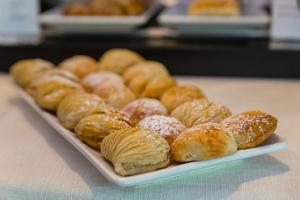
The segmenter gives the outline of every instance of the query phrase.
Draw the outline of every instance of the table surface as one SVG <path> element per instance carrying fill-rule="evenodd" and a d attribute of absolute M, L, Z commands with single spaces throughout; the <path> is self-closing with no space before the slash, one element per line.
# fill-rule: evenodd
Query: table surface
<path fill-rule="evenodd" d="M 177 178 L 163 182 L 142 186 L 127 188 L 121 188 L 112 185 L 75 149 L 49 126 L 19 97 L 15 86 L 7 75 L 1 74 L 0 79 L 0 135 L 0 199 L 88 199 L 173 199 L 250 199 L 300 199 L 300 154 L 299 150 L 300 140 L 300 80 L 246 79 L 191 77 L 178 77 L 179 82 L 198 84 L 206 93 L 209 98 L 229 106 L 234 113 L 256 109 L 261 109 L 278 117 L 279 121 L 277 133 L 283 136 L 288 141 L 289 145 L 284 151 L 236 162 L 224 167 L 202 171 L 195 175 Z"/>

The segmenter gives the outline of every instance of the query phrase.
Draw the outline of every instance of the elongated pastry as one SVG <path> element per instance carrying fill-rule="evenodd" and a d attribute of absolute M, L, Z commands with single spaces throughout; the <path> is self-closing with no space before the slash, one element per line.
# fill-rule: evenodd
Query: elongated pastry
<path fill-rule="evenodd" d="M 169 89 L 162 95 L 161 100 L 162 104 L 167 108 L 168 112 L 170 112 L 180 105 L 188 101 L 190 101 L 194 99 L 200 99 L 205 98 L 205 96 L 201 89 L 198 88 L 198 87 L 191 85 L 182 85 L 178 86 L 175 86 Z"/>
<path fill-rule="evenodd" d="M 188 9 L 188 15 L 197 16 L 201 15 L 210 16 L 236 16 L 240 15 L 240 11 L 239 6 L 237 0 L 195 0 L 195 1 L 191 3 Z"/>
<path fill-rule="evenodd" d="M 107 51 L 101 56 L 101 57 L 99 61 L 99 66 L 100 70 L 111 71 L 119 74 L 123 74 L 125 70 L 137 63 L 142 61 L 145 59 L 137 53 L 133 51 L 126 49 L 112 49 Z"/>
<path fill-rule="evenodd" d="M 136 99 L 136 95 L 126 86 L 123 83 L 115 81 L 115 82 L 112 81 L 108 81 L 97 86 L 94 92 L 96 94 L 105 100 L 106 102 L 119 109 L 123 108 L 124 106 L 133 101 Z"/>
<path fill-rule="evenodd" d="M 231 114 L 230 110 L 225 106 L 216 103 L 203 98 L 204 99 L 197 99 L 183 103 L 172 111 L 171 116 L 176 118 L 180 121 L 187 127 L 191 127 L 210 122 L 215 122 L 217 123 L 230 116 Z"/>
<path fill-rule="evenodd" d="M 18 84 L 22 87 L 25 87 L 36 77 L 47 70 L 51 69 L 55 66 L 54 65 L 48 61 L 40 59 L 24 59 L 26 60 L 21 60 L 13 64 L 10 69 L 10 73 L 16 82 Z"/>
<path fill-rule="evenodd" d="M 237 150 L 237 144 L 233 136 L 228 134 L 223 130 L 221 125 L 216 123 L 209 123 L 190 128 L 185 131 L 179 135 L 173 143 L 171 149 L 172 159 L 179 162 L 188 162 L 193 161 L 206 160 L 228 155 L 235 153 Z"/>
<path fill-rule="evenodd" d="M 83 90 L 80 84 L 72 82 L 72 81 L 66 79 L 64 80 L 58 80 L 41 84 L 37 87 L 35 95 L 35 100 L 40 107 L 47 110 L 52 111 L 56 111 L 61 101 L 68 95 L 77 91 L 81 91 Z"/>
<path fill-rule="evenodd" d="M 232 116 L 226 119 L 221 123 L 226 133 L 233 136 L 236 140 L 239 149 L 246 149 L 254 147 L 262 143 L 273 134 L 277 127 L 277 119 L 273 116 L 265 113 L 261 111 L 249 111 L 251 112 L 246 112 Z"/>
<path fill-rule="evenodd" d="M 60 68 L 67 70 L 73 73 L 79 77 L 80 79 L 87 75 L 88 74 L 94 72 L 98 70 L 98 66 L 97 65 L 96 60 L 91 57 L 84 55 L 78 55 L 67 59 L 61 62 L 59 65 Z"/>
<path fill-rule="evenodd" d="M 186 128 L 182 123 L 175 118 L 161 115 L 154 115 L 145 118 L 138 123 L 138 127 L 148 129 L 151 131 L 159 133 L 161 136 L 165 138 L 170 146 L 174 141 Z"/>
<path fill-rule="evenodd" d="M 134 126 L 138 124 L 139 121 L 146 117 L 154 115 L 167 115 L 167 111 L 163 105 L 157 100 L 155 99 L 146 98 L 142 98 L 134 101 L 125 106 L 121 111 L 127 115 L 130 119 L 132 123 Z"/>
<path fill-rule="evenodd" d="M 66 83 L 72 82 L 75 84 L 79 84 L 80 82 L 77 76 L 70 72 L 65 70 L 54 68 L 49 70 L 48 70 L 41 74 L 30 82 L 26 87 L 26 91 L 32 96 L 34 97 L 37 89 L 40 85 L 51 82 L 68 82 Z"/>
<path fill-rule="evenodd" d="M 96 88 L 98 86 L 107 82 L 112 82 L 123 83 L 123 78 L 120 76 L 118 74 L 107 71 L 101 71 L 99 72 L 91 73 L 86 76 L 82 79 L 82 84 L 87 91 L 90 92 L 94 91 Z"/>
<path fill-rule="evenodd" d="M 105 137 L 110 134 L 114 131 L 131 127 L 131 124 L 127 116 L 117 111 L 105 111 L 103 112 L 97 112 L 91 115 L 89 115 L 81 119 L 75 128 L 75 131 L 79 139 L 87 144 L 92 147 L 96 149 L 100 150 L 100 143 L 104 137 Z"/>
<path fill-rule="evenodd" d="M 82 92 L 76 92 L 78 93 L 68 95 L 68 96 L 63 99 L 60 103 L 57 110 L 57 116 L 60 123 L 66 128 L 71 130 L 75 128 L 75 127 L 82 118 L 96 112 L 104 112 L 104 111 L 113 109 L 106 104 L 105 103 L 101 98 L 96 95 Z"/>
<path fill-rule="evenodd" d="M 124 176 L 139 174 L 156 170 L 156 169 L 163 168 L 169 165 L 170 161 L 169 151 L 170 149 L 168 144 L 166 140 L 157 133 L 151 131 L 146 129 L 134 128 L 129 128 L 113 132 L 104 138 L 101 144 L 101 151 L 104 158 L 108 160 L 112 163 L 117 174 Z"/>

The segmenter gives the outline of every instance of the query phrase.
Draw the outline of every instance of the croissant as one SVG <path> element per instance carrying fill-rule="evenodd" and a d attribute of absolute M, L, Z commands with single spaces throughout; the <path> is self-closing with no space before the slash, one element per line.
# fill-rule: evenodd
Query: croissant
<path fill-rule="evenodd" d="M 238 145 L 238 149 L 246 149 L 254 147 L 262 143 L 273 134 L 277 127 L 277 119 L 273 116 L 265 113 L 261 111 L 249 111 L 251 112 L 246 112 L 232 116 L 222 121 L 222 125 L 226 133 L 233 136 L 235 138 Z"/>
<path fill-rule="evenodd" d="M 75 128 L 75 132 L 76 132 L 78 138 L 90 146 L 96 149 L 100 150 L 100 143 L 104 137 L 108 135 L 114 131 L 131 127 L 131 124 L 127 116 L 117 111 L 108 111 L 104 112 L 97 112 L 91 115 L 85 117 L 81 119 Z"/>
<path fill-rule="evenodd" d="M 35 96 L 36 91 L 39 86 L 46 83 L 55 82 L 68 82 L 66 83 L 72 82 L 79 84 L 79 80 L 77 76 L 68 71 L 60 69 L 50 69 L 41 74 L 30 82 L 26 87 L 26 91 L 32 96 Z"/>
<path fill-rule="evenodd" d="M 10 73 L 16 82 L 18 84 L 22 87 L 26 87 L 30 82 L 32 80 L 39 75 L 47 70 L 51 69 L 55 66 L 54 65 L 48 61 L 40 59 L 24 59 L 26 60 L 21 60 L 13 64 L 10 69 Z"/>
<path fill-rule="evenodd" d="M 38 86 L 36 90 L 35 96 L 34 96 L 37 103 L 40 107 L 50 111 L 56 111 L 60 102 L 68 95 L 77 91 L 82 90 L 82 88 L 80 84 L 72 82 L 72 81 L 65 79 L 66 80 L 62 80 L 58 81 L 58 80 L 51 82 L 47 82 Z"/>
<path fill-rule="evenodd" d="M 102 56 L 99 61 L 99 66 L 100 70 L 111 71 L 119 74 L 123 74 L 125 70 L 137 63 L 142 61 L 145 59 L 137 53 L 133 51 L 125 49 L 112 49 L 107 51 L 102 55 Z"/>
<path fill-rule="evenodd" d="M 129 103 L 136 99 L 136 95 L 127 87 L 122 83 L 120 82 L 114 82 L 110 81 L 101 84 L 97 86 L 94 92 L 96 94 L 102 98 L 108 103 L 117 108 L 120 109 Z"/>
<path fill-rule="evenodd" d="M 112 82 L 123 83 L 123 78 L 120 76 L 118 74 L 107 71 L 101 71 L 99 72 L 91 73 L 86 76 L 82 79 L 82 84 L 85 89 L 89 92 L 91 92 L 95 90 L 97 86 L 98 86 L 107 82 Z"/>
<path fill-rule="evenodd" d="M 239 5 L 237 1 L 235 0 L 217 0 L 219 1 L 213 0 L 195 0 L 195 1 L 191 3 L 188 9 L 188 14 L 193 16 L 204 15 L 213 16 L 217 15 L 226 16 L 238 16 L 240 13 Z"/>
<path fill-rule="evenodd" d="M 196 100 L 189 101 L 180 105 L 172 111 L 171 116 L 176 118 L 180 121 L 187 127 L 191 127 L 210 122 L 215 122 L 217 123 L 230 116 L 231 114 L 230 110 L 225 106 L 212 102 L 206 99 L 194 99 Z"/>
<path fill-rule="evenodd" d="M 205 160 L 211 159 L 232 154 L 237 151 L 237 144 L 234 138 L 230 135 L 224 132 L 221 125 L 216 123 L 209 123 L 190 128 L 185 131 L 178 136 L 173 143 L 171 147 L 171 153 L 173 160 L 180 162 L 185 162 Z"/>
<path fill-rule="evenodd" d="M 175 118 L 161 115 L 154 115 L 145 118 L 138 123 L 138 127 L 147 129 L 151 131 L 159 133 L 161 136 L 165 138 L 170 146 L 174 141 L 186 128 L 182 123 Z"/>
<path fill-rule="evenodd" d="M 183 85 L 179 86 L 175 86 L 169 89 L 162 95 L 161 100 L 162 104 L 166 107 L 169 112 L 170 112 L 180 105 L 188 101 L 190 101 L 194 99 L 199 99 L 206 98 L 203 92 L 198 87 L 191 85 Z"/>
<path fill-rule="evenodd" d="M 78 56 L 74 56 L 63 61 L 59 64 L 59 68 L 67 70 L 73 73 L 79 77 L 80 79 L 87 75 L 88 74 L 94 72 L 98 70 L 98 66 L 97 65 L 96 60 L 91 57 L 83 55 L 76 55 Z"/>
<path fill-rule="evenodd" d="M 104 158 L 108 160 L 112 163 L 117 174 L 124 176 L 139 174 L 156 170 L 156 169 L 163 168 L 169 165 L 170 161 L 169 156 L 169 152 L 170 148 L 166 140 L 157 133 L 151 131 L 146 129 L 134 128 L 125 129 L 113 132 L 104 138 L 101 144 L 101 151 Z"/>
<path fill-rule="evenodd" d="M 157 100 L 155 99 L 146 98 L 142 98 L 134 101 L 125 106 L 121 111 L 129 117 L 131 121 L 134 126 L 138 124 L 139 121 L 148 116 L 155 115 L 167 115 L 167 111 L 163 105 Z"/>
<path fill-rule="evenodd" d="M 103 112 L 109 110 L 113 110 L 113 108 L 108 106 L 101 98 L 96 95 L 82 92 L 77 92 L 77 93 L 66 96 L 60 103 L 57 110 L 57 116 L 59 121 L 64 127 L 68 129 L 73 130 L 75 127 L 83 117 L 87 116 L 96 112 Z"/>

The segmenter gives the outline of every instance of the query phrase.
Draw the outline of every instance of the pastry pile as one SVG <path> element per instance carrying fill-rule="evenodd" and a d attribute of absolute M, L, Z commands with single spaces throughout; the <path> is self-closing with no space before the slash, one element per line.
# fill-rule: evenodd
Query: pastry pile
<path fill-rule="evenodd" d="M 170 75 L 166 67 L 159 62 L 146 60 L 138 53 L 125 49 L 113 49 L 106 52 L 99 61 L 87 56 L 75 56 L 63 61 L 56 67 L 50 62 L 40 59 L 30 59 L 19 61 L 12 65 L 10 72 L 16 83 L 26 91 L 41 108 L 56 115 L 60 124 L 64 127 L 74 132 L 78 139 L 102 154 L 104 158 L 112 163 L 117 174 L 124 176 L 139 174 L 167 167 L 172 162 L 181 163 L 211 159 L 232 154 L 240 150 L 254 147 L 261 144 L 273 134 L 277 126 L 277 119 L 273 116 L 260 111 L 252 111 L 233 115 L 227 106 L 209 100 L 201 89 L 194 85 L 180 85 Z"/>

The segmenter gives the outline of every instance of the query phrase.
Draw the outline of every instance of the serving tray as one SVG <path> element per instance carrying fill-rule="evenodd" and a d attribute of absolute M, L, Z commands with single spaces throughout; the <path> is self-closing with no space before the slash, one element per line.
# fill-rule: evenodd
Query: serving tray
<path fill-rule="evenodd" d="M 122 187 L 133 186 L 151 183 L 180 176 L 183 176 L 187 174 L 201 172 L 201 170 L 213 167 L 217 167 L 230 164 L 230 162 L 261 155 L 282 150 L 288 146 L 285 140 L 276 134 L 270 137 L 266 142 L 259 146 L 251 149 L 241 150 L 232 155 L 211 160 L 194 162 L 179 164 L 175 164 L 163 169 L 138 175 L 124 177 L 117 175 L 114 171 L 113 166 L 107 161 L 103 157 L 100 153 L 87 146 L 78 139 L 76 137 L 74 133 L 62 127 L 55 116 L 39 108 L 31 97 L 21 89 L 19 89 L 20 95 L 28 104 L 36 112 L 53 128 L 70 143 L 90 162 L 94 165 L 101 174 L 109 181 L 114 184 Z"/>

